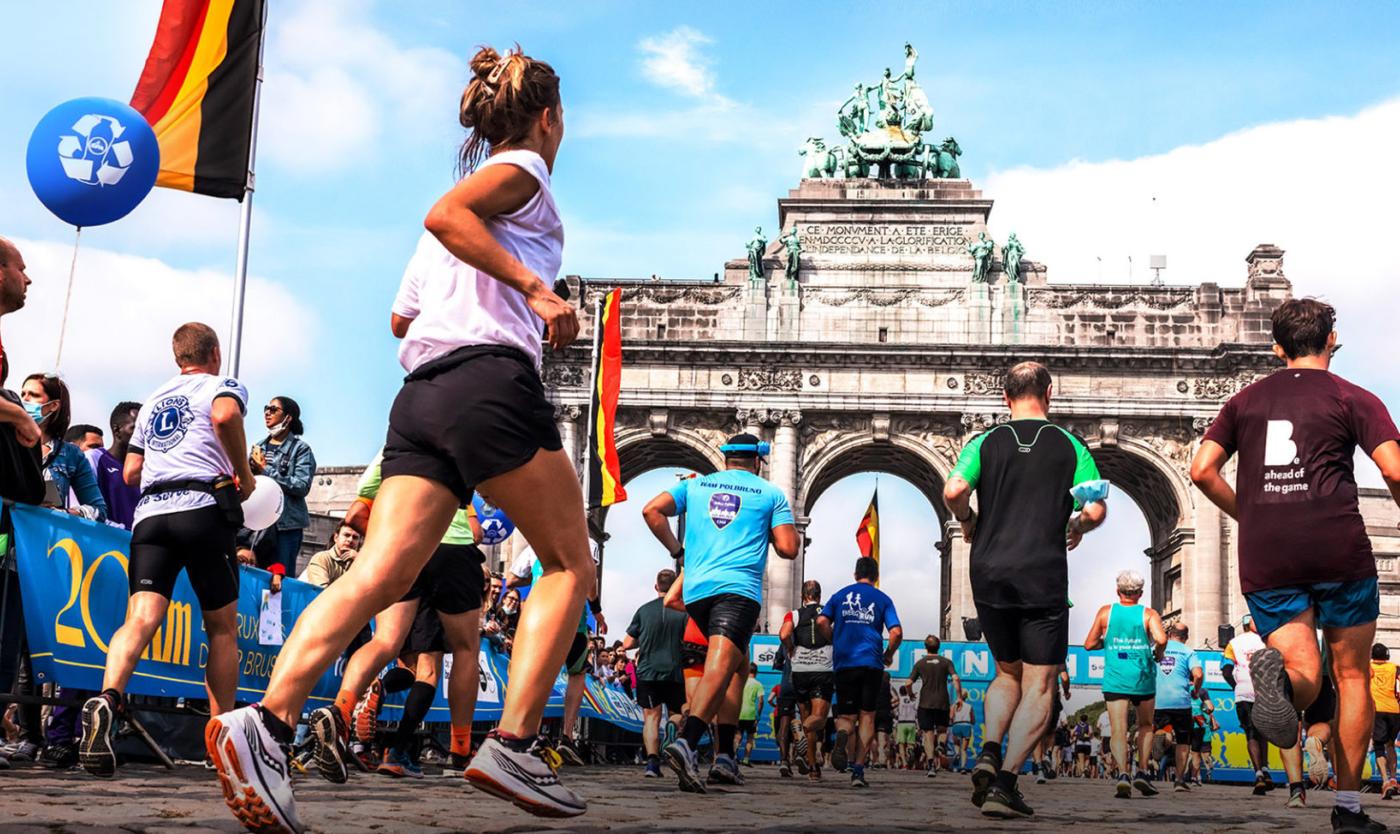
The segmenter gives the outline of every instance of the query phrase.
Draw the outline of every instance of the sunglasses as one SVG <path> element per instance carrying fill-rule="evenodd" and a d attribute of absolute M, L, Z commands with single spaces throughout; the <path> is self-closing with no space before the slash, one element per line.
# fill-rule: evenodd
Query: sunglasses
<path fill-rule="evenodd" d="M 263 410 L 264 414 L 271 414 L 281 412 L 282 410 L 281 406 L 271 405 L 266 405 Z"/>

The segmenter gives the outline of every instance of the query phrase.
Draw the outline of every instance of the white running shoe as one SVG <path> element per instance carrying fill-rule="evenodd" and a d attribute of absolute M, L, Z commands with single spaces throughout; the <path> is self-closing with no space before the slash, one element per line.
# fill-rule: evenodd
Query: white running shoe
<path fill-rule="evenodd" d="M 700 774 L 696 756 L 684 738 L 679 738 L 664 749 L 663 754 L 667 764 L 677 775 L 681 792 L 706 793 L 705 781 Z"/>
<path fill-rule="evenodd" d="M 286 748 L 275 740 L 265 726 L 257 704 L 212 717 L 206 726 L 205 736 L 206 746 L 222 785 L 226 803 L 234 815 L 246 828 L 259 834 L 301 834 L 305 830 L 297 815 L 291 782 L 289 756 Z"/>
<path fill-rule="evenodd" d="M 587 809 L 586 801 L 560 783 L 556 771 L 561 763 L 558 754 L 542 746 L 538 740 L 527 752 L 515 751 L 503 744 L 493 731 L 478 750 L 464 773 L 465 779 L 476 788 L 488 794 L 510 801 L 522 809 L 540 817 L 571 817 L 583 814 Z"/>

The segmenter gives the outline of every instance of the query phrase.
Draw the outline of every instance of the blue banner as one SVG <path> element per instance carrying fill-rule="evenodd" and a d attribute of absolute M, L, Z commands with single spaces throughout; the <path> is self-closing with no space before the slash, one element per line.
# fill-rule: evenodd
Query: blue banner
<path fill-rule="evenodd" d="M 11 508 L 24 617 L 36 679 L 75 689 L 100 690 L 108 644 L 125 619 L 128 591 L 127 567 L 130 549 L 130 532 L 53 510 L 17 505 Z M 240 701 L 258 701 L 263 695 L 282 644 L 301 613 L 321 589 L 289 578 L 283 581 L 281 594 L 270 594 L 268 572 L 242 566 L 238 610 Z M 132 694 L 203 699 L 208 646 L 201 610 L 185 572 L 179 574 L 165 621 L 139 662 L 127 689 Z M 589 677 L 580 715 L 609 722 L 629 731 L 641 732 L 641 709 L 619 688 L 606 686 Z M 474 720 L 495 721 L 500 719 L 510 659 L 483 641 L 480 659 L 480 687 Z M 307 704 L 308 710 L 334 701 L 345 662 L 342 657 L 318 681 Z M 447 721 L 446 682 L 452 668 L 449 653 L 428 721 Z M 552 718 L 562 716 L 565 679 L 560 675 L 544 715 Z M 393 718 L 402 695 L 386 703 L 386 718 Z"/>

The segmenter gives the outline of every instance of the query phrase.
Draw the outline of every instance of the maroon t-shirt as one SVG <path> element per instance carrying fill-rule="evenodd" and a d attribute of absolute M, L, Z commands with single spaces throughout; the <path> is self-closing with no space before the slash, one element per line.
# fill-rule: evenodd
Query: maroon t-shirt
<path fill-rule="evenodd" d="M 1372 549 L 1359 508 L 1353 469 L 1354 450 L 1359 446 L 1368 455 L 1386 441 L 1400 439 L 1400 434 L 1385 407 L 1375 395 L 1327 371 L 1312 369 L 1283 369 L 1247 387 L 1227 402 L 1205 436 L 1239 457 L 1236 489 L 1239 527 L 1239 572 L 1243 592 L 1322 582 L 1340 582 L 1377 576 Z"/>

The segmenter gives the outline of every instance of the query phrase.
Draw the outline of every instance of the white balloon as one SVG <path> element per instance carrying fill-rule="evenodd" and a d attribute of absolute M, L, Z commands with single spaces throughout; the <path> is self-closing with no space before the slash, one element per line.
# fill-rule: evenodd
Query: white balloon
<path fill-rule="evenodd" d="M 257 475 L 255 479 L 255 487 L 251 495 L 242 505 L 244 516 L 244 526 L 250 530 L 259 531 L 266 529 L 277 523 L 281 516 L 284 508 L 284 496 L 281 488 L 274 480 L 264 475 Z"/>

